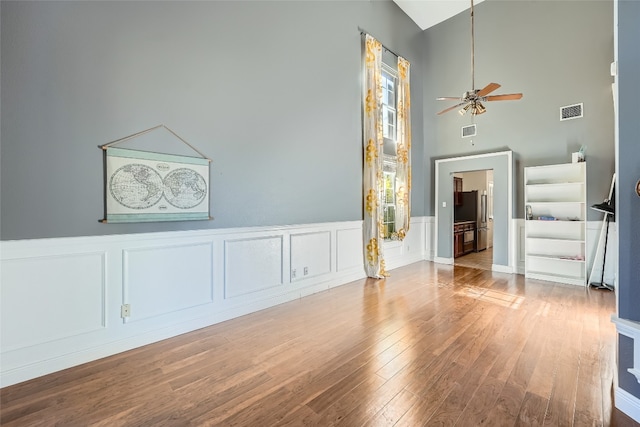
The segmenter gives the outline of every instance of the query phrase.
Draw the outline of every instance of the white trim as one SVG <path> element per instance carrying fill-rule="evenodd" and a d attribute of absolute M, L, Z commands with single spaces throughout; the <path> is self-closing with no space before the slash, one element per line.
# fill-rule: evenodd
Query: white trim
<path fill-rule="evenodd" d="M 637 380 L 640 384 L 640 369 L 630 368 L 627 371 L 636 377 Z"/>
<path fill-rule="evenodd" d="M 503 273 L 512 274 L 514 273 L 512 267 L 508 266 L 492 264 L 492 271 Z"/>
<path fill-rule="evenodd" d="M 616 326 L 616 331 L 620 334 L 630 338 L 634 340 L 634 348 L 633 355 L 634 353 L 633 367 L 628 369 L 628 372 L 635 376 L 639 384 L 640 382 L 640 322 L 638 322 L 626 319 L 622 319 L 612 314 L 611 320 Z"/>
<path fill-rule="evenodd" d="M 435 203 L 434 248 L 434 261 L 445 264 L 449 263 L 442 261 L 448 258 L 438 257 L 438 217 L 438 213 L 440 209 L 439 184 L 439 168 L 441 163 L 456 161 L 464 161 L 478 158 L 495 157 L 506 155 L 508 159 L 508 172 L 507 219 L 508 223 L 507 250 L 507 258 L 508 266 L 500 266 L 509 270 L 509 273 L 513 273 L 517 270 L 514 263 L 514 258 L 515 246 L 513 240 L 514 229 L 513 218 L 513 151 L 502 151 L 499 152 L 480 154 L 435 160 Z M 451 212 L 452 217 L 451 222 L 453 225 L 453 208 Z M 453 264 L 453 257 L 450 263 L 448 264 Z"/>
<path fill-rule="evenodd" d="M 492 157 L 500 155 L 507 155 L 510 159 L 512 155 L 512 151 L 503 151 L 501 152 L 497 152 L 481 154 L 472 155 L 441 159 L 435 160 L 436 164 L 440 162 L 441 163 L 453 161 L 468 160 L 476 158 Z"/>
<path fill-rule="evenodd" d="M 640 400 L 631 394 L 624 390 L 618 387 L 615 388 L 614 397 L 615 407 L 630 417 L 635 421 L 640 423 Z"/>
<path fill-rule="evenodd" d="M 514 249 L 512 263 L 514 272 L 518 274 L 525 275 L 525 260 L 526 262 L 525 253 L 525 220 L 522 218 L 516 218 L 512 220 L 514 232 L 512 238 L 513 242 L 512 242 Z"/>
<path fill-rule="evenodd" d="M 433 261 L 435 256 L 434 244 L 433 243 L 434 231 L 435 219 L 432 215 L 428 217 L 423 217 L 424 225 L 424 233 L 425 248 L 424 259 L 429 261 Z"/>
<path fill-rule="evenodd" d="M 618 333 L 634 339 L 636 338 L 640 339 L 640 322 L 637 322 L 630 320 L 620 318 L 612 314 L 611 320 L 616 326 Z"/>
<path fill-rule="evenodd" d="M 453 265 L 454 263 L 454 258 L 447 258 L 434 256 L 433 262 L 443 264 L 449 265 Z"/>

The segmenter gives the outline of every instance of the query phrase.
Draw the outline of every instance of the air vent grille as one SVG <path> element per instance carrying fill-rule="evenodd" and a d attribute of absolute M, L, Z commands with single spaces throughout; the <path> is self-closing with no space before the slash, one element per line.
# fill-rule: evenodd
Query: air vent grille
<path fill-rule="evenodd" d="M 560 119 L 561 121 L 579 118 L 583 118 L 583 103 L 566 106 L 560 108 Z"/>
<path fill-rule="evenodd" d="M 471 124 L 473 125 L 463 126 L 461 129 L 461 134 L 462 138 L 464 138 L 476 136 L 476 124 Z"/>

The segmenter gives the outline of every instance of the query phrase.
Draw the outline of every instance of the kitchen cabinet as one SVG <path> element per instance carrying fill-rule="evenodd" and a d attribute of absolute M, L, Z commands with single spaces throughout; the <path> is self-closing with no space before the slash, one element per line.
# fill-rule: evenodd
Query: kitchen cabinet
<path fill-rule="evenodd" d="M 462 178 L 458 177 L 454 177 L 454 206 L 458 206 L 462 205 L 463 180 Z"/>
<path fill-rule="evenodd" d="M 474 250 L 475 236 L 475 222 L 471 221 L 462 221 L 454 224 L 454 258 L 464 255 L 473 251 Z"/>
<path fill-rule="evenodd" d="M 463 244 L 463 239 L 464 231 L 460 231 L 456 230 L 454 232 L 454 258 L 456 258 L 462 255 L 463 255 L 464 251 Z"/>
<path fill-rule="evenodd" d="M 586 236 L 586 162 L 530 167 L 524 169 L 525 190 L 525 277 L 577 285 L 586 285 L 586 262 L 585 258 Z"/>

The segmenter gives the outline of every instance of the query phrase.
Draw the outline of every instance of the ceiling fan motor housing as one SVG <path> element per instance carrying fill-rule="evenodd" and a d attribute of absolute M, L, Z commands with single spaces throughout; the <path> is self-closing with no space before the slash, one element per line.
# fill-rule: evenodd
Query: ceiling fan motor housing
<path fill-rule="evenodd" d="M 474 89 L 476 90 L 473 90 L 465 92 L 462 98 L 464 100 L 471 100 L 475 98 L 477 98 L 477 94 L 479 91 L 479 89 Z"/>

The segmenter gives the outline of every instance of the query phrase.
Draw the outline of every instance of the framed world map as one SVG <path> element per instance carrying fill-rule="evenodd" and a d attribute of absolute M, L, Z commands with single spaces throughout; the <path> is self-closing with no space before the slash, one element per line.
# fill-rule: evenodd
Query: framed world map
<path fill-rule="evenodd" d="M 210 219 L 209 210 L 209 159 L 174 155 L 111 147 L 105 149 L 105 210 L 105 218 L 107 223 L 206 220 Z"/>

